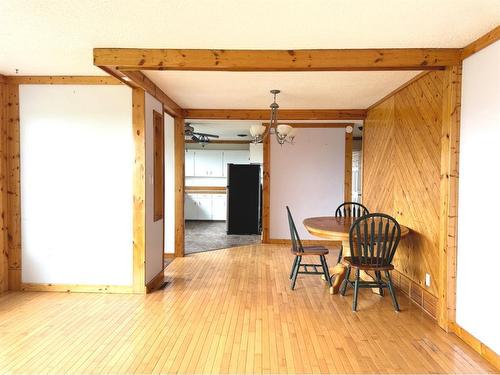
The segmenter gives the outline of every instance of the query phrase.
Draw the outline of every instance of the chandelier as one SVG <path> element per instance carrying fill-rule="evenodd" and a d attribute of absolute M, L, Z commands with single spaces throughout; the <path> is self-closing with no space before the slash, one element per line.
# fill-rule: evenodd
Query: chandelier
<path fill-rule="evenodd" d="M 297 129 L 289 125 L 283 124 L 278 124 L 278 112 L 279 106 L 276 102 L 276 97 L 280 92 L 280 90 L 274 89 L 270 91 L 274 98 L 273 102 L 270 106 L 271 110 L 271 117 L 269 125 L 267 127 L 263 125 L 252 125 L 250 128 L 250 133 L 253 139 L 253 143 L 260 143 L 270 134 L 275 134 L 277 142 L 281 145 L 288 143 L 294 144 L 293 143 L 296 135 Z"/>

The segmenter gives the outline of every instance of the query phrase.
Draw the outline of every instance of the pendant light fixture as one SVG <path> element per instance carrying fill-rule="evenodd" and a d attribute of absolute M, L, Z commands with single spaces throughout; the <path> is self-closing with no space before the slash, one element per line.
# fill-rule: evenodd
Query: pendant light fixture
<path fill-rule="evenodd" d="M 276 97 L 280 92 L 280 90 L 274 89 L 270 91 L 273 96 L 273 102 L 270 106 L 271 110 L 271 116 L 269 125 L 267 127 L 263 125 L 252 125 L 250 128 L 250 133 L 253 139 L 253 143 L 260 143 L 270 134 L 275 134 L 277 142 L 281 145 L 288 143 L 293 144 L 296 134 L 297 129 L 289 125 L 285 124 L 278 124 L 278 114 L 279 106 L 276 101 Z"/>

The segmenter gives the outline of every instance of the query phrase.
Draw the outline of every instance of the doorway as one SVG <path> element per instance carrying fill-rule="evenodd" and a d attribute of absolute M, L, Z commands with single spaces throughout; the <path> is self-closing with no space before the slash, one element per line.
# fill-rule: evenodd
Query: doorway
<path fill-rule="evenodd" d="M 261 243 L 262 149 L 262 145 L 250 143 L 249 124 L 245 121 L 237 122 L 196 120 L 196 123 L 188 123 L 186 127 L 185 140 L 185 189 L 184 206 L 185 228 L 185 254 L 190 254 L 207 251 Z M 243 175 L 239 174 L 244 168 L 253 170 L 253 180 L 248 180 L 248 171 Z M 234 182 L 237 176 L 245 178 L 244 189 Z M 236 215 L 237 212 L 245 212 L 244 215 Z M 245 220 L 241 221 L 238 217 L 244 216 Z M 245 211 L 245 204 L 249 210 Z M 254 199 L 250 200 L 251 195 Z"/>

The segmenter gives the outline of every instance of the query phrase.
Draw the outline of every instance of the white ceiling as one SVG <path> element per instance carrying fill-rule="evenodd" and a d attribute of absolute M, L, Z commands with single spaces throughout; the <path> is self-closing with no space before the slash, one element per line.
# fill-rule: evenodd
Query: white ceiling
<path fill-rule="evenodd" d="M 416 71 L 338 72 L 218 72 L 188 71 L 143 71 L 150 78 L 182 108 L 245 109 L 259 109 L 268 108 L 272 101 L 272 96 L 269 91 L 276 88 L 282 91 L 278 96 L 277 101 L 281 108 L 302 109 L 333 109 L 366 108 L 406 82 L 420 72 Z"/>
<path fill-rule="evenodd" d="M 0 0 L 0 74 L 14 75 L 16 67 L 22 75 L 85 75 L 104 74 L 92 63 L 92 48 L 97 47 L 195 48 L 223 49 L 294 49 L 317 48 L 384 48 L 423 47 L 462 47 L 500 24 L 500 0 L 494 0 L 243 0 L 109 0 L 105 1 L 91 0 Z"/>

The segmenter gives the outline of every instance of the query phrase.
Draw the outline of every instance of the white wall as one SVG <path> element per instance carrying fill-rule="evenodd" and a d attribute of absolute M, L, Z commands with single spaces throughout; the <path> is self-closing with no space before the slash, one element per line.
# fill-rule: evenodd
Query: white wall
<path fill-rule="evenodd" d="M 126 86 L 52 85 L 20 85 L 21 188 L 22 242 L 22 281 L 30 283 L 132 285 L 132 207 L 132 186 L 134 153 L 132 133 L 131 90 Z"/>
<path fill-rule="evenodd" d="M 345 133 L 344 128 L 316 128 L 314 129 L 301 129 L 296 138 L 294 145 L 279 145 L 274 138 L 271 138 L 270 160 L 270 239 L 289 239 L 290 235 L 286 213 L 286 204 L 291 210 L 301 239 L 319 239 L 313 237 L 304 229 L 302 222 L 306 217 L 317 216 L 333 215 L 337 206 L 343 202 L 344 193 Z"/>
<path fill-rule="evenodd" d="M 164 219 L 154 221 L 154 147 L 153 140 L 154 136 L 153 119 L 153 111 L 163 114 L 163 108 L 162 103 L 147 93 L 145 95 L 145 123 L 146 177 L 146 271 L 146 283 L 152 280 L 163 268 L 163 254 L 164 248 L 163 241 Z"/>
<path fill-rule="evenodd" d="M 174 253 L 175 247 L 175 141 L 175 131 L 174 118 L 164 113 L 165 127 L 165 253 Z"/>
<path fill-rule="evenodd" d="M 500 246 L 497 239 L 499 228 L 498 214 L 500 210 L 500 201 L 497 196 L 500 191 L 500 177 L 498 145 L 500 138 L 500 41 L 492 45 L 464 60 L 463 69 L 460 152 L 457 269 L 457 302 L 456 321 L 462 327 L 496 352 L 500 354 L 500 336 L 498 319 L 500 312 L 498 297 L 498 266 L 500 262 Z"/>

